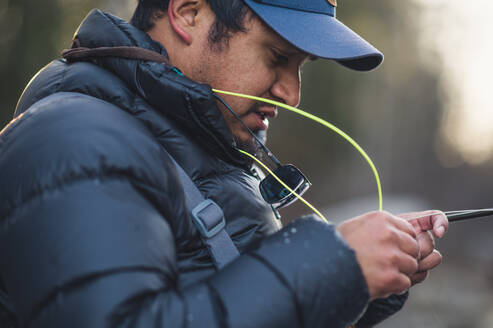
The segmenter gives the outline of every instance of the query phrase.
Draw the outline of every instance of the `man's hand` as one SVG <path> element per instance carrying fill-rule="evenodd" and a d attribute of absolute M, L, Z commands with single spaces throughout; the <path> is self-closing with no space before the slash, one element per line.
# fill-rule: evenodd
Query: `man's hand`
<path fill-rule="evenodd" d="M 354 251 L 367 283 L 371 300 L 378 298 L 385 298 L 392 294 L 402 293 L 412 285 L 411 277 L 419 270 L 418 259 L 420 255 L 420 249 L 415 228 L 411 223 L 404 219 L 385 212 L 372 212 L 341 223 L 337 228 L 345 240 Z"/>
<path fill-rule="evenodd" d="M 435 244 L 433 236 L 440 238 L 443 236 L 448 229 L 449 223 L 447 218 L 443 212 L 437 211 L 427 211 L 425 212 L 420 212 L 401 214 L 398 216 L 409 221 L 413 226 L 417 235 L 417 239 L 420 250 L 418 261 L 419 266 L 418 271 L 410 276 L 412 285 L 422 282 L 427 278 L 429 270 L 433 269 L 441 263 L 442 257 L 438 250 L 435 249 Z"/>

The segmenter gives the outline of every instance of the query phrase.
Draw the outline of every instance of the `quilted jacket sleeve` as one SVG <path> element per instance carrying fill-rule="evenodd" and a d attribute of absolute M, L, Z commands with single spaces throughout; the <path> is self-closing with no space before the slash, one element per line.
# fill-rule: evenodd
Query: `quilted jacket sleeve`
<path fill-rule="evenodd" d="M 385 299 L 378 299 L 371 302 L 370 303 L 365 313 L 356 324 L 356 328 L 368 328 L 373 327 L 397 312 L 402 308 L 406 301 L 408 297 L 409 293 L 407 292 L 400 295 L 392 295 Z"/>
<path fill-rule="evenodd" d="M 22 327 L 196 327 L 345 327 L 357 320 L 367 305 L 368 294 L 365 282 L 353 252 L 333 228 L 310 217 L 300 219 L 268 238 L 208 279 L 186 288 L 179 287 L 176 255 L 177 229 L 193 229 L 180 223 L 190 220 L 185 210 L 183 193 L 171 162 L 154 142 L 145 128 L 128 114 L 102 101 L 76 94 L 55 94 L 39 102 L 0 133 L 0 200 L 0 267 L 1 277 L 12 300 Z"/>

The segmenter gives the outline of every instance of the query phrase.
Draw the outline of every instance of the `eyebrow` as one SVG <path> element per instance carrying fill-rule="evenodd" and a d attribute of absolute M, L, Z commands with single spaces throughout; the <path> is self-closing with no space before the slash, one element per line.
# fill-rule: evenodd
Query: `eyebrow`
<path fill-rule="evenodd" d="M 280 42 L 276 42 L 275 46 L 279 47 L 282 51 L 286 53 L 286 55 L 293 56 L 291 55 L 298 56 L 306 56 L 305 62 L 307 60 L 313 61 L 319 58 L 303 51 L 292 45 L 286 41 L 283 40 L 282 45 Z"/>
<path fill-rule="evenodd" d="M 282 51 L 287 55 L 297 55 L 304 56 L 308 57 L 304 60 L 305 63 L 308 59 L 310 61 L 314 61 L 318 59 L 319 57 L 311 55 L 306 52 L 301 50 L 284 39 L 279 35 L 275 35 L 277 36 L 273 42 L 271 44 L 278 48 Z"/>

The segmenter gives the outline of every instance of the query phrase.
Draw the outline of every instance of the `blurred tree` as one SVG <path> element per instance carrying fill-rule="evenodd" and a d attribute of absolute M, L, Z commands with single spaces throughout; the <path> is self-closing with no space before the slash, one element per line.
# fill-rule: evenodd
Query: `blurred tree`
<path fill-rule="evenodd" d="M 131 6 L 135 6 L 135 1 L 87 0 L 46 0 L 41 3 L 30 0 L 0 0 L 0 27 L 2 31 L 0 38 L 0 74 L 1 78 L 0 97 L 0 127 L 4 126 L 11 120 L 17 101 L 26 85 L 35 73 L 52 60 L 59 57 L 61 50 L 70 46 L 72 37 L 79 23 L 92 8 L 97 7 L 123 15 L 129 16 Z"/>
<path fill-rule="evenodd" d="M 52 58 L 56 56 L 54 43 L 60 27 L 62 14 L 58 1 L 46 0 L 41 7 L 37 2 L 26 0 L 0 0 L 0 29 L 7 32 L 0 37 L 0 70 L 2 78 L 0 93 L 0 100 L 1 108 L 0 117 L 2 126 L 10 120 L 17 100 L 29 78 L 39 69 L 47 63 L 47 58 Z"/>

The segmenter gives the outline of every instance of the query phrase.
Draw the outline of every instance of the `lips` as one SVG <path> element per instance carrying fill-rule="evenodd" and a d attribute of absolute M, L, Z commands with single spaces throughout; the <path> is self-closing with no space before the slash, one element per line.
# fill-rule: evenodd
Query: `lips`
<path fill-rule="evenodd" d="M 251 115 L 254 115 L 255 119 L 255 128 L 252 130 L 267 130 L 269 126 L 269 122 L 267 118 L 266 117 L 260 113 L 256 112 Z"/>
<path fill-rule="evenodd" d="M 269 125 L 268 117 L 269 118 L 275 118 L 277 115 L 277 107 L 273 106 L 259 106 L 254 112 L 253 114 L 255 115 L 257 123 L 258 129 L 263 130 L 267 130 Z"/>
<path fill-rule="evenodd" d="M 277 115 L 277 107 L 275 106 L 260 106 L 257 111 L 258 114 L 265 118 L 267 118 L 274 117 L 274 119 Z"/>

